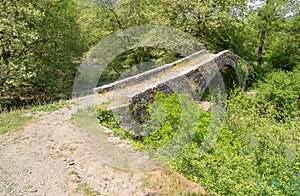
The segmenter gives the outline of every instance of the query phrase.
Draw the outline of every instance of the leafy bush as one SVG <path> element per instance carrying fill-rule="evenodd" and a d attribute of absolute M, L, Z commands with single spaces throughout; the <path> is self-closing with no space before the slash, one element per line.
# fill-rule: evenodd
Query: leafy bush
<path fill-rule="evenodd" d="M 256 112 L 255 103 L 257 102 L 255 95 L 248 95 L 243 92 L 236 92 L 228 102 L 227 121 L 220 134 L 214 150 L 199 157 L 199 141 L 191 143 L 190 147 L 172 164 L 175 169 L 191 179 L 201 184 L 209 190 L 224 195 L 296 195 L 299 191 L 299 152 L 300 148 L 299 122 L 295 120 L 290 124 L 277 122 L 276 119 L 263 118 Z"/>
<path fill-rule="evenodd" d="M 171 139 L 175 134 L 177 130 L 180 123 L 180 117 L 181 111 L 180 102 L 176 94 L 173 94 L 167 97 L 161 93 L 157 93 L 155 97 L 154 103 L 150 104 L 148 109 L 150 116 L 148 122 L 145 122 L 143 126 L 144 126 L 145 132 L 144 138 L 142 144 L 145 149 L 157 148 L 163 145 Z"/>
<path fill-rule="evenodd" d="M 257 97 L 256 106 L 259 112 L 259 113 L 271 118 L 275 118 L 276 120 L 284 122 L 288 122 L 292 119 L 299 115 L 299 111 L 300 85 L 300 71 L 296 69 L 294 72 L 290 72 L 278 71 L 273 73 L 267 74 L 264 82 L 260 81 L 258 84 L 257 93 Z"/>
<path fill-rule="evenodd" d="M 184 130 L 188 133 L 194 133 L 190 142 L 185 147 L 179 146 L 183 151 L 171 164 L 172 168 L 194 181 L 198 182 L 208 190 L 223 195 L 298 195 L 300 191 L 300 155 L 299 86 L 299 67 L 292 72 L 279 71 L 267 75 L 264 82 L 259 82 L 254 94 L 248 94 L 238 89 L 232 92 L 227 103 L 226 123 L 218 136 L 217 142 L 212 150 L 204 154 L 199 153 L 205 137 L 210 120 L 210 114 L 205 111 L 194 109 L 198 107 L 192 103 L 190 107 L 185 107 L 181 97 L 173 95 L 167 97 L 158 93 L 153 104 L 148 105 L 151 116 L 148 122 L 144 124 L 145 131 L 152 130 L 143 136 L 143 140 L 135 141 L 135 145 L 145 150 L 151 150 L 162 146 L 175 138 L 180 131 Z M 188 131 L 193 128 L 191 120 L 183 122 L 183 116 L 187 115 L 189 120 L 193 116 L 186 113 L 195 114 L 195 110 L 199 116 L 196 130 Z M 174 149 L 179 148 L 175 145 L 182 145 L 182 142 L 174 142 Z"/>
<path fill-rule="evenodd" d="M 112 129 L 113 128 L 117 128 L 121 127 L 119 126 L 117 121 L 115 117 L 114 116 L 113 112 L 111 110 L 107 110 L 102 108 L 98 108 L 97 110 L 97 114 L 99 123 Z"/>
<path fill-rule="evenodd" d="M 266 61 L 275 68 L 279 68 L 285 70 L 290 71 L 295 67 L 296 67 L 299 62 L 300 58 L 299 51 L 300 53 L 299 44 L 299 39 L 294 36 L 289 32 L 290 33 L 282 34 L 282 33 L 273 38 L 273 40 L 266 51 L 266 53 L 264 56 Z"/>
<path fill-rule="evenodd" d="M 119 119 L 116 117 L 115 116 L 113 111 L 111 110 L 107 110 L 103 108 L 100 107 L 96 109 L 96 110 L 98 121 L 100 124 L 112 130 L 115 135 L 123 139 L 135 140 L 133 139 L 137 138 L 137 136 L 133 131 L 128 129 L 128 128 L 121 126 L 120 127 Z"/>

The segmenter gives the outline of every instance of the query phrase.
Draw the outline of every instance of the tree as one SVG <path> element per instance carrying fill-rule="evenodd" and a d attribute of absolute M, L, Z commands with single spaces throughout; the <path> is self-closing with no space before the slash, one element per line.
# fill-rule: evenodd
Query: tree
<path fill-rule="evenodd" d="M 92 46 L 101 41 L 105 37 L 116 32 L 132 27 L 147 25 L 163 25 L 165 26 L 169 24 L 169 20 L 168 16 L 164 10 L 167 4 L 164 0 L 122 0 L 118 1 L 106 0 L 98 1 L 94 2 L 81 0 L 81 7 L 86 7 L 89 9 L 84 9 L 79 20 L 83 31 L 87 31 L 85 27 L 88 27 L 88 43 Z M 146 46 L 132 49 L 121 55 L 113 62 L 108 66 L 103 75 L 105 81 L 100 81 L 100 84 L 111 82 L 110 77 L 114 80 L 118 79 L 123 71 L 127 69 L 130 69 L 131 74 L 138 73 L 147 70 L 144 66 L 146 61 L 148 65 L 152 65 L 156 59 L 161 58 L 174 60 L 175 55 L 171 52 L 165 49 L 153 48 Z M 130 45 L 130 38 L 126 39 L 128 45 Z M 165 58 L 165 56 L 169 56 L 169 58 Z"/>
<path fill-rule="evenodd" d="M 289 31 L 288 24 L 290 23 L 291 17 L 289 16 L 299 13 L 299 2 L 292 0 L 285 1 L 287 0 L 264 0 L 260 2 L 259 6 L 254 6 L 252 11 L 256 12 L 256 17 L 252 18 L 255 22 L 253 28 L 257 30 L 259 35 L 259 43 L 257 53 L 257 63 L 260 68 L 263 63 L 264 52 L 268 47 L 268 46 L 272 45 L 273 41 L 278 42 L 275 40 L 282 36 L 280 35 L 286 34 L 286 36 Z M 292 44 L 291 40 L 286 44 Z"/>
<path fill-rule="evenodd" d="M 76 67 L 74 62 L 81 54 L 85 49 L 84 45 L 81 41 L 79 28 L 76 23 L 77 9 L 75 5 L 72 1 L 62 0 L 56 0 L 52 1 L 42 0 L 37 2 L 32 0 L 22 0 L 18 1 L 12 0 L 3 0 L 0 5 L 0 99 L 10 100 L 12 99 L 51 98 L 58 98 L 72 83 L 72 78 L 75 73 Z"/>
<path fill-rule="evenodd" d="M 0 52 L 1 56 L 0 61 L 1 67 L 0 96 L 11 95 L 17 91 L 21 90 L 23 86 L 29 85 L 28 80 L 34 77 L 34 74 L 28 65 L 36 60 L 33 52 L 33 47 L 37 44 L 42 41 L 39 37 L 37 29 L 32 28 L 36 23 L 40 23 L 41 18 L 43 13 L 36 10 L 32 4 L 28 5 L 28 7 L 24 7 L 21 2 L 10 1 L 6 0 L 1 5 L 1 19 L 0 17 L 1 25 L 0 44 L 1 50 Z"/>
<path fill-rule="evenodd" d="M 200 41 L 204 43 L 208 49 L 219 52 L 218 51 L 231 48 L 233 44 L 235 39 L 236 35 L 242 27 L 243 23 L 243 16 L 245 9 L 246 1 L 242 0 L 236 1 L 225 1 L 215 0 L 207 1 L 197 0 L 199 1 L 172 0 L 169 5 L 171 8 L 171 25 L 191 34 L 192 35 L 198 37 Z"/>
<path fill-rule="evenodd" d="M 281 31 L 275 32 L 270 36 L 270 43 L 267 47 L 264 55 L 265 61 L 271 64 L 273 68 L 279 68 L 284 70 L 291 71 L 299 64 L 300 58 L 300 38 L 299 34 L 300 30 L 299 26 L 300 26 L 300 19 L 299 14 L 291 17 L 287 18 L 285 22 L 280 25 Z"/>

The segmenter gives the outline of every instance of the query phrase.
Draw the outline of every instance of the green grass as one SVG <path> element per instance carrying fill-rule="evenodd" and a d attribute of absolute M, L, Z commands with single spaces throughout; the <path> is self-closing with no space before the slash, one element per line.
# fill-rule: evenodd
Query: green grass
<path fill-rule="evenodd" d="M 24 116 L 23 114 L 27 113 L 26 112 L 26 110 L 20 109 L 22 110 L 17 110 L 9 112 L 0 113 L 0 135 L 2 134 L 9 133 L 23 129 L 28 123 L 32 122 L 33 118 L 32 116 Z"/>
<path fill-rule="evenodd" d="M 76 189 L 77 192 L 83 192 L 86 194 L 84 195 L 91 196 L 96 196 L 101 194 L 99 192 L 94 190 L 86 183 L 82 183 L 81 185 L 80 183 Z"/>
<path fill-rule="evenodd" d="M 58 100 L 60 101 L 49 103 L 50 104 L 39 105 L 35 106 L 30 109 L 31 112 L 52 112 L 60 109 L 66 106 L 69 108 L 71 107 L 71 104 L 66 102 L 65 100 Z"/>
<path fill-rule="evenodd" d="M 24 187 L 24 189 L 29 189 L 33 187 L 31 184 L 25 184 Z"/>
<path fill-rule="evenodd" d="M 41 112 L 52 112 L 60 109 L 64 107 L 70 107 L 71 105 L 72 104 L 68 103 L 64 100 L 59 101 L 48 104 L 35 106 L 29 109 L 19 109 L 11 111 L 5 111 L 0 113 L 0 135 L 17 131 L 23 130 L 25 126 L 31 122 L 35 119 L 35 117 L 28 115 L 24 115 L 27 114 Z"/>

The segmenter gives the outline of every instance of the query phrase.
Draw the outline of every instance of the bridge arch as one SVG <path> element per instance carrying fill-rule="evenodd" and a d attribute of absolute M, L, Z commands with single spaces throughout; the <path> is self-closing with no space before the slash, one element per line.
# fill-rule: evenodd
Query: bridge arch
<path fill-rule="evenodd" d="M 246 81 L 250 71 L 250 64 L 237 55 L 228 50 L 226 50 L 217 54 L 218 57 L 215 60 L 215 61 L 218 65 L 220 72 L 225 71 L 226 67 L 230 69 L 230 71 L 233 71 L 237 78 L 236 79 L 238 83 L 235 85 L 237 85 L 245 89 L 246 87 Z M 230 66 L 232 69 L 229 68 Z"/>
<path fill-rule="evenodd" d="M 127 95 L 131 102 L 137 102 L 139 96 L 142 99 L 151 101 L 153 97 L 153 91 L 159 90 L 163 86 L 168 86 L 169 81 L 182 81 L 183 78 L 187 79 L 195 86 L 195 90 L 198 94 L 193 97 L 199 101 L 210 83 L 216 75 L 218 73 L 227 68 L 234 72 L 237 77 L 238 85 L 244 88 L 246 87 L 246 81 L 249 70 L 249 64 L 237 55 L 227 50 L 216 54 L 212 54 L 205 50 L 202 50 L 189 56 L 172 63 L 138 74 L 134 76 L 117 81 L 110 84 L 94 88 L 93 91 L 100 94 L 118 89 L 130 88 L 132 86 L 137 85 L 141 86 L 136 92 L 132 91 Z M 192 64 L 176 76 L 164 74 L 169 72 L 173 74 L 172 70 L 176 69 L 176 67 L 182 67 L 183 64 Z M 152 78 L 156 78 L 157 76 L 162 75 L 165 77 L 158 78 L 155 82 L 155 84 L 150 84 L 146 81 L 151 81 Z M 143 82 L 147 83 L 147 85 L 141 87 Z M 223 82 L 223 77 L 218 80 Z"/>
<path fill-rule="evenodd" d="M 110 84 L 94 88 L 93 90 L 95 94 L 92 98 L 92 104 L 97 105 L 109 110 L 113 110 L 117 116 L 122 116 L 121 120 L 124 125 L 128 124 L 133 128 L 139 130 L 140 125 L 138 121 L 143 119 L 134 119 L 132 111 L 136 111 L 138 116 L 141 108 L 134 108 L 135 110 L 131 110 L 133 104 L 137 106 L 141 103 L 152 102 L 157 91 L 164 90 L 169 91 L 174 89 L 178 91 L 178 87 L 184 90 L 185 86 L 189 87 L 189 81 L 198 86 L 200 95 L 208 86 L 211 90 L 211 83 L 218 84 L 213 82 L 214 77 L 220 77 L 220 69 L 225 66 L 232 66 L 238 73 L 243 73 L 244 68 L 240 68 L 240 62 L 244 62 L 241 58 L 229 51 L 224 51 L 217 54 L 212 54 L 205 50 L 201 50 L 189 56 L 177 61 L 136 75 L 131 77 L 120 80 Z M 222 101 L 213 105 L 212 110 L 212 114 L 218 122 L 211 121 L 207 131 L 208 135 L 204 140 L 205 143 L 211 143 L 207 146 L 205 145 L 201 150 L 202 154 L 215 143 L 210 141 L 209 135 L 219 131 L 221 126 L 214 125 L 221 125 L 225 118 L 226 109 Z M 183 129 L 179 129 L 181 134 L 174 138 L 168 143 L 161 148 L 156 153 L 162 152 L 167 155 L 166 159 L 170 160 L 176 157 L 182 152 L 182 148 L 177 149 L 176 152 L 169 152 L 168 149 L 172 146 L 172 142 L 177 140 L 180 136 L 187 135 L 185 139 L 180 140 L 183 146 L 191 140 L 195 129 L 191 128 L 190 130 Z M 122 165 L 117 161 L 107 163 L 121 168 L 142 169 L 146 166 L 151 168 L 156 165 L 149 165 L 148 158 L 145 163 L 137 163 L 134 156 L 129 153 L 123 152 L 119 154 L 126 155 L 126 159 L 130 157 L 131 165 Z M 89 130 L 82 130 L 86 141 L 91 142 L 91 145 L 98 150 L 98 143 L 94 143 L 91 138 L 96 138 L 95 133 L 97 136 L 103 132 L 92 133 L 85 131 Z M 194 108 L 190 108 L 184 114 L 190 115 L 184 117 L 180 126 L 184 125 L 193 118 L 192 121 L 197 122 L 198 115 L 191 113 Z M 106 159 L 110 161 L 115 159 L 112 152 Z M 239 80 L 243 84 L 247 76 L 239 76 Z M 96 127 L 99 127 L 98 122 L 95 118 Z M 197 126 L 197 123 L 192 123 L 191 126 Z M 187 131 L 190 131 L 190 134 L 183 134 Z M 185 105 L 189 106 L 189 104 L 182 104 L 182 108 Z M 212 140 L 217 137 L 217 133 Z M 194 97 L 199 97 L 199 94 Z"/>
<path fill-rule="evenodd" d="M 249 64 L 240 57 L 230 51 L 226 50 L 212 56 L 214 57 L 209 61 L 203 63 L 196 66 L 197 68 L 191 71 L 186 76 L 191 82 L 194 87 L 197 94 L 193 99 L 201 100 L 203 96 L 205 97 L 210 93 L 208 87 L 210 85 L 215 85 L 211 88 L 215 88 L 219 85 L 224 92 L 221 94 L 225 94 L 226 91 L 234 87 L 240 86 L 245 89 L 246 85 L 246 81 L 250 67 Z M 210 84 L 212 81 L 217 84 Z"/>

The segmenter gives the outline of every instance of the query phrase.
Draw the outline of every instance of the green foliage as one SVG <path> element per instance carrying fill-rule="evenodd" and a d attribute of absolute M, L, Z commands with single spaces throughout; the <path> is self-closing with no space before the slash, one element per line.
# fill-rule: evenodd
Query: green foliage
<path fill-rule="evenodd" d="M 128 27 L 150 24 L 169 25 L 187 32 L 203 41 L 209 50 L 216 51 L 230 49 L 252 63 L 254 67 L 250 83 L 258 82 L 255 93 L 250 95 L 239 91 L 234 91 L 228 100 L 227 121 L 220 134 L 213 150 L 200 156 L 199 151 L 206 133 L 210 118 L 210 114 L 203 111 L 199 111 L 200 120 L 197 124 L 197 130 L 193 130 L 195 135 L 180 157 L 172 164 L 174 168 L 193 180 L 199 182 L 208 189 L 224 195 L 298 195 L 299 189 L 299 68 L 295 69 L 299 60 L 299 13 L 298 4 L 293 1 L 269 1 L 261 6 L 249 8 L 248 1 L 175 1 L 165 0 L 155 1 L 147 0 L 143 2 L 134 1 L 121 1 L 116 5 L 93 4 L 91 10 L 85 9 L 81 16 L 80 23 L 87 36 L 88 44 L 93 45 L 107 35 Z M 116 135 L 132 140 L 135 145 L 145 150 L 158 149 L 174 138 L 183 129 L 189 130 L 192 119 L 181 125 L 183 115 L 188 116 L 191 110 L 183 109 L 183 105 L 178 96 L 172 95 L 167 97 L 158 93 L 153 104 L 135 106 L 132 112 L 140 110 L 146 110 L 145 115 L 139 117 L 135 120 L 143 124 L 143 132 L 137 134 L 119 125 L 118 121 L 112 111 L 98 110 L 99 122 L 112 129 Z M 130 73 L 138 73 L 140 64 L 148 61 L 149 53 L 152 60 L 160 60 L 164 54 L 167 58 L 172 57 L 171 53 L 151 48 L 138 48 L 121 55 L 111 63 L 110 69 L 105 70 L 105 80 L 114 79 L 124 76 L 128 76 L 126 72 L 123 76 L 120 71 L 129 70 Z M 245 67 L 238 65 L 237 74 L 241 82 L 247 74 Z M 288 73 L 281 71 L 273 71 L 278 68 L 291 71 L 294 67 L 294 73 Z M 258 55 L 262 55 L 262 66 L 258 61 Z M 161 53 L 156 56 L 152 54 Z"/>
<path fill-rule="evenodd" d="M 89 46 L 93 46 L 102 40 L 105 36 L 130 27 L 146 25 L 167 25 L 169 20 L 164 10 L 166 2 L 159 0 L 145 0 L 142 2 L 138 0 L 129 0 L 131 1 L 123 0 L 119 1 L 115 4 L 111 1 L 92 2 L 90 1 L 78 0 L 78 4 L 82 10 L 78 20 L 87 42 Z M 99 85 L 110 83 L 118 79 L 134 75 L 148 70 L 155 67 L 177 60 L 179 56 L 171 51 L 163 48 L 152 48 L 145 46 L 146 47 L 134 48 L 129 50 L 119 56 L 105 68 L 99 80 Z M 131 45 L 129 41 L 127 45 Z"/>
<path fill-rule="evenodd" d="M 173 167 L 191 179 L 200 183 L 209 190 L 224 195 L 297 195 L 299 192 L 299 173 L 300 169 L 299 164 L 299 142 L 300 136 L 298 131 L 300 126 L 299 122 L 296 117 L 288 123 L 281 123 L 270 117 L 267 118 L 258 112 L 257 104 L 261 99 L 256 95 L 248 95 L 243 92 L 238 92 L 228 100 L 227 122 L 218 138 L 217 144 L 212 151 L 199 157 L 199 145 L 201 141 L 193 142 L 185 152 L 173 163 Z M 286 102 L 287 105 L 292 103 Z"/>
<path fill-rule="evenodd" d="M 64 107 L 69 107 L 72 105 L 64 100 L 60 100 L 55 102 L 44 104 L 46 103 L 41 103 L 38 105 L 36 105 L 30 108 L 30 111 L 33 112 L 52 112 L 60 109 Z"/>
<path fill-rule="evenodd" d="M 184 132 L 192 135 L 196 134 L 198 138 L 203 136 L 202 128 L 200 132 L 195 130 L 187 131 L 192 127 L 203 127 L 203 123 L 207 124 L 208 115 L 202 110 L 199 111 L 197 105 L 191 103 L 188 107 L 190 112 L 186 112 L 185 104 L 190 103 L 185 96 L 179 98 L 175 93 L 167 96 L 160 92 L 158 92 L 153 103 L 143 108 L 144 114 L 140 114 L 141 116 L 146 115 L 142 119 L 136 119 L 138 123 L 142 123 L 142 130 L 139 130 L 139 133 L 135 133 L 120 125 L 119 121 L 112 111 L 109 111 L 101 108 L 97 109 L 97 116 L 100 124 L 109 128 L 118 136 L 124 139 L 128 139 L 133 141 L 135 145 L 144 150 L 151 150 L 159 148 L 168 143 L 177 133 L 181 134 Z M 193 122 L 197 119 L 202 118 L 202 121 Z M 195 122 L 198 125 L 192 126 Z M 137 108 L 139 108 L 137 103 Z M 195 117 L 194 115 L 199 115 Z"/>
<path fill-rule="evenodd" d="M 170 11 L 171 21 L 172 26 L 173 26 L 189 33 L 199 38 L 203 42 L 204 42 L 207 48 L 214 51 L 218 51 L 230 48 L 234 40 L 235 36 L 239 31 L 242 27 L 243 21 L 238 18 L 242 18 L 242 14 L 245 9 L 246 1 L 221 1 L 217 0 L 209 1 L 183 1 L 171 0 L 173 1 L 168 1 L 170 9 L 167 11 Z M 235 44 L 239 44 L 236 41 Z"/>
<path fill-rule="evenodd" d="M 211 101 L 211 95 L 209 89 L 210 88 L 206 88 L 205 92 L 204 92 L 202 97 L 201 100 L 204 101 Z"/>
<path fill-rule="evenodd" d="M 120 126 L 120 119 L 113 114 L 115 113 L 111 110 L 107 110 L 103 108 L 100 107 L 96 109 L 97 118 L 99 123 L 104 126 L 112 130 L 115 135 L 123 139 L 133 140 L 137 138 L 139 136 L 135 134 L 133 130 L 129 130 L 129 129 L 123 126 Z"/>
<path fill-rule="evenodd" d="M 207 133 L 208 126 L 210 122 L 210 114 L 201 110 L 197 111 L 200 117 L 192 140 L 183 148 L 183 152 L 171 164 L 173 168 L 194 181 L 198 182 L 206 188 L 208 192 L 212 191 L 222 195 L 297 195 L 300 189 L 299 184 L 300 162 L 299 107 L 299 81 L 299 67 L 292 72 L 286 72 L 280 71 L 267 75 L 264 83 L 260 81 L 254 93 L 248 94 L 238 89 L 232 92 L 227 103 L 226 123 L 223 127 L 212 150 L 206 153 L 200 153 L 202 143 Z M 192 121 L 186 121 L 187 125 L 182 124 L 182 119 L 185 113 L 195 114 L 190 109 L 197 107 L 192 105 L 188 111 L 183 106 L 182 97 L 180 98 L 174 94 L 167 97 L 158 92 L 153 103 L 148 106 L 150 115 L 149 122 L 144 124 L 145 129 L 153 131 L 144 135 L 142 140 L 133 140 L 133 144 L 142 149 L 149 151 L 160 148 L 175 138 L 182 126 L 187 133 L 191 126 Z M 174 141 L 172 149 L 178 149 L 176 145 L 182 145 L 182 142 Z"/>
<path fill-rule="evenodd" d="M 158 148 L 166 144 L 176 133 L 180 124 L 181 116 L 181 105 L 179 100 L 176 94 L 171 94 L 173 95 L 166 96 L 162 93 L 158 92 L 155 96 L 155 100 L 149 107 L 148 112 L 150 116 L 149 120 L 143 124 L 145 129 L 143 137 L 142 145 L 139 146 L 143 148 L 149 150 L 154 148 Z"/>
<path fill-rule="evenodd" d="M 272 65 L 276 68 L 283 68 L 291 71 L 297 61 L 299 50 L 297 46 L 298 41 L 297 38 L 298 31 L 293 31 L 298 28 L 293 27 L 292 28 L 293 24 L 297 24 L 297 15 L 299 15 L 299 2 L 291 0 L 271 0 L 267 1 L 259 7 L 252 10 L 255 12 L 254 17 L 255 23 L 252 23 L 252 28 L 258 31 L 259 37 L 259 43 L 257 43 L 258 52 L 257 63 L 260 68 L 264 63 Z"/>
<path fill-rule="evenodd" d="M 96 196 L 100 194 L 98 191 L 92 189 L 89 184 L 85 182 L 86 183 L 80 183 L 76 188 L 76 193 L 81 192 L 85 195 L 90 196 Z"/>
<path fill-rule="evenodd" d="M 78 8 L 79 8 L 79 14 L 77 20 L 79 24 L 80 28 L 85 40 L 87 45 L 91 47 L 98 43 L 99 41 L 110 34 L 116 30 L 116 29 L 109 14 L 105 9 L 107 8 L 101 4 L 95 3 L 94 1 L 88 0 L 76 0 Z"/>
<path fill-rule="evenodd" d="M 220 69 L 221 73 L 225 87 L 225 88 L 227 92 L 238 86 L 242 86 L 244 84 L 240 84 L 239 79 L 243 79 L 243 78 L 242 74 L 239 74 L 237 70 L 234 69 L 230 66 L 224 66 L 221 70 Z M 238 74 L 241 77 L 237 77 Z"/>
<path fill-rule="evenodd" d="M 147 71 L 165 64 L 173 62 L 179 59 L 181 56 L 169 50 L 150 47 L 142 47 L 126 51 L 125 53 L 118 56 L 110 63 L 107 66 L 101 74 L 98 84 L 99 86 L 106 84 L 111 83 L 117 80 L 135 75 L 139 73 Z"/>
<path fill-rule="evenodd" d="M 263 78 L 265 74 L 279 68 L 290 71 L 299 63 L 299 2 L 291 0 L 271 0 L 259 6 L 250 6 L 249 1 L 243 0 L 234 1 L 232 0 L 224 1 L 218 0 L 204 1 L 166 0 L 129 0 L 111 1 L 105 0 L 100 2 L 89 0 L 58 0 L 50 1 L 44 0 L 37 2 L 30 0 L 2 0 L 0 7 L 0 98 L 2 107 L 19 106 L 33 102 L 36 97 L 42 100 L 67 97 L 70 93 L 76 69 L 76 63 L 81 57 L 84 51 L 93 46 L 107 36 L 120 30 L 135 26 L 154 25 L 170 26 L 184 31 L 194 36 L 209 49 L 215 53 L 228 48 L 238 54 L 255 67 L 249 82 L 252 84 Z M 99 84 L 109 83 L 123 77 L 129 76 L 177 59 L 179 55 L 165 49 L 142 47 L 130 50 L 116 58 L 102 74 Z M 262 64 L 258 63 L 258 49 L 261 49 Z"/>
<path fill-rule="evenodd" d="M 6 133 L 10 133 L 22 130 L 28 123 L 32 122 L 35 118 L 35 113 L 40 112 L 50 112 L 55 111 L 64 107 L 68 106 L 68 102 L 62 100 L 60 101 L 47 104 L 41 103 L 41 105 L 37 105 L 30 108 L 25 109 L 25 108 L 9 111 L 5 110 L 1 111 L 0 109 L 0 135 Z"/>
<path fill-rule="evenodd" d="M 0 53 L 0 100 L 6 100 L 19 99 L 19 101 L 24 101 L 35 98 L 48 99 L 63 97 L 67 94 L 70 88 L 76 68 L 74 61 L 81 55 L 84 48 L 83 42 L 81 42 L 80 33 L 76 20 L 77 9 L 75 5 L 72 1 L 49 1 L 43 0 L 38 2 L 29 0 L 14 1 L 12 0 L 5 0 L 1 2 L 0 9 L 1 14 L 0 21 L 0 44 L 1 48 Z"/>
<path fill-rule="evenodd" d="M 108 128 L 112 129 L 116 128 L 120 128 L 120 127 L 117 120 L 116 119 L 113 113 L 113 111 L 104 109 L 102 108 L 98 108 L 97 111 L 96 111 L 99 123 Z"/>
<path fill-rule="evenodd" d="M 214 52 L 218 52 L 222 50 L 228 49 L 240 55 L 254 66 L 258 62 L 258 58 L 262 58 L 263 64 L 268 68 L 264 68 L 259 62 L 254 71 L 250 81 L 251 84 L 264 77 L 264 73 L 269 72 L 269 67 L 278 68 L 282 68 L 286 70 L 292 70 L 296 65 L 299 60 L 299 9 L 299 3 L 291 0 L 285 1 L 270 1 L 255 6 L 251 6 L 248 1 L 243 0 L 235 1 L 222 1 L 218 0 L 208 1 L 158 0 L 146 0 L 142 2 L 135 0 L 124 0 L 114 4 L 109 1 L 103 1 L 107 3 L 93 3 L 81 0 L 80 4 L 82 8 L 82 12 L 79 20 L 81 25 L 82 29 L 88 37 L 87 42 L 91 41 L 92 45 L 101 40 L 105 36 L 125 28 L 153 24 L 157 25 L 170 26 L 182 30 L 196 37 L 209 49 Z M 108 78 L 115 80 L 120 77 L 120 70 L 125 69 L 130 70 L 122 76 L 126 76 L 129 73 L 140 73 L 139 66 L 145 62 L 149 62 L 143 53 L 148 48 L 141 48 L 123 55 L 113 63 L 109 69 L 103 75 L 104 79 L 100 81 L 113 81 Z M 164 51 L 161 55 L 172 57 L 172 53 Z M 159 59 L 163 56 L 157 56 L 149 59 Z M 263 50 L 260 52 L 261 57 L 258 57 L 258 49 Z"/>
<path fill-rule="evenodd" d="M 238 86 L 241 87 L 246 84 L 243 83 L 246 82 L 248 76 L 250 71 L 252 70 L 249 71 L 250 67 L 249 69 L 248 66 L 243 62 L 238 62 L 238 64 L 236 66 L 236 74 L 238 81 Z"/>
<path fill-rule="evenodd" d="M 275 68 L 280 68 L 284 70 L 291 71 L 294 67 L 298 65 L 300 58 L 300 51 L 299 47 L 300 43 L 299 39 L 300 38 L 295 36 L 295 32 L 291 31 L 288 31 L 288 32 L 277 35 L 272 37 L 272 41 L 268 47 L 264 56 L 266 61 L 267 62 Z M 294 24 L 298 26 L 300 25 L 300 24 Z M 299 32 L 300 29 L 296 30 Z"/>
<path fill-rule="evenodd" d="M 259 113 L 266 117 L 274 118 L 279 121 L 285 122 L 289 122 L 300 114 L 299 112 L 300 84 L 300 74 L 299 70 L 295 69 L 295 71 L 286 73 L 287 72 L 279 71 L 268 74 L 265 79 L 265 82 L 260 82 L 258 83 L 256 108 L 257 108 Z"/>

